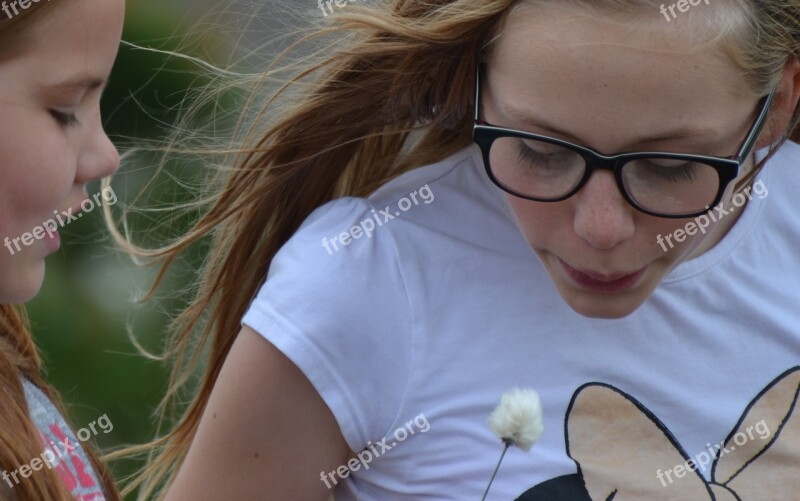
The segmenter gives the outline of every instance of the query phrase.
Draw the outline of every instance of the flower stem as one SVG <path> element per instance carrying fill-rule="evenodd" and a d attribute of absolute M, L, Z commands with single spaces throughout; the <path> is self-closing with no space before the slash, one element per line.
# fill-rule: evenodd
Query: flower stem
<path fill-rule="evenodd" d="M 504 457 L 512 442 L 504 440 L 505 446 L 503 450 L 499 460 L 485 491 L 481 500 L 481 501 L 485 501 L 491 486 L 495 478 Z"/>

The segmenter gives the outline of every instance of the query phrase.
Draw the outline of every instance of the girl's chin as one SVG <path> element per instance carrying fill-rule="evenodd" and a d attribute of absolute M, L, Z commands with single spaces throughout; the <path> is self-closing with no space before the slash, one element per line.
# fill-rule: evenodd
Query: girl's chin
<path fill-rule="evenodd" d="M 0 283 L 0 304 L 21 304 L 31 300 L 39 293 L 43 284 L 45 271 L 44 260 L 40 260 L 40 264 L 37 266 L 25 267 L 24 272 L 21 268 L 10 274 L 5 274 L 7 278 Z"/>
<path fill-rule="evenodd" d="M 639 308 L 647 298 L 619 297 L 615 298 L 609 297 L 604 297 L 599 299 L 596 297 L 581 297 L 584 295 L 568 294 L 561 294 L 562 298 L 571 309 L 580 315 L 591 318 L 614 319 L 622 318 L 631 314 Z"/>

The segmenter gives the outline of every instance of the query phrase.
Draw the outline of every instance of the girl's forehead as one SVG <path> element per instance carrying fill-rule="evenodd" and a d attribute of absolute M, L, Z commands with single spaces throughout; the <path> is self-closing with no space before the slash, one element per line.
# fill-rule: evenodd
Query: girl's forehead
<path fill-rule="evenodd" d="M 714 15 L 688 15 L 678 23 L 667 23 L 657 10 L 635 6 L 624 11 L 601 8 L 605 3 L 618 6 L 618 2 L 593 1 L 591 9 L 583 5 L 588 2 L 574 1 L 557 2 L 549 0 L 535 2 L 527 0 L 512 8 L 501 29 L 497 40 L 493 42 L 493 52 L 506 52 L 524 60 L 526 54 L 543 59 L 542 51 L 557 52 L 551 59 L 557 61 L 565 54 L 585 55 L 593 58 L 608 52 L 620 63 L 638 56 L 653 59 L 663 65 L 678 61 L 685 62 L 687 66 L 700 61 L 706 66 L 697 70 L 736 69 L 735 64 L 723 49 L 730 40 L 724 33 L 729 33 L 737 23 L 731 21 L 735 16 L 731 7 L 716 10 Z"/>
<path fill-rule="evenodd" d="M 569 132 L 579 143 L 603 151 L 630 151 L 653 149 L 722 155 L 733 154 L 720 146 L 730 140 L 734 149 L 739 125 L 747 123 L 756 101 L 738 69 L 727 61 L 721 50 L 713 49 L 703 52 L 664 51 L 643 33 L 637 37 L 608 33 L 614 24 L 594 23 L 590 18 L 557 25 L 536 19 L 529 24 L 518 18 L 497 41 L 487 66 L 484 92 L 503 125 L 542 134 L 548 133 L 529 124 L 538 123 Z"/>
<path fill-rule="evenodd" d="M 43 12 L 40 18 L 33 23 L 25 34 L 25 42 L 19 53 L 9 59 L 10 64 L 21 64 L 30 68 L 29 74 L 36 75 L 38 80 L 46 84 L 55 84 L 62 81 L 92 80 L 103 79 L 109 73 L 118 51 L 124 17 L 125 0 L 71 0 Z M 37 68 L 46 68 L 46 71 L 36 71 Z"/>
<path fill-rule="evenodd" d="M 668 115 L 674 120 L 684 120 L 689 116 L 716 123 L 721 117 L 715 112 L 754 99 L 742 73 L 719 45 L 694 46 L 677 32 L 660 26 L 658 34 L 642 25 L 631 27 L 620 23 L 618 19 L 610 20 L 560 7 L 552 8 L 547 4 L 544 8 L 522 9 L 518 15 L 511 16 L 493 46 L 488 61 L 487 87 L 494 96 L 517 108 L 551 109 L 562 114 L 572 109 L 581 111 L 587 119 L 613 108 L 621 120 L 642 114 L 642 109 L 655 116 Z"/>

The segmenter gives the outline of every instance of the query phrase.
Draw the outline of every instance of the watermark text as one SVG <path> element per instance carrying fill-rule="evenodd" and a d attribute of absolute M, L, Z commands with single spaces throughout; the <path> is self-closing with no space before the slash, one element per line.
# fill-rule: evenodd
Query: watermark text
<path fill-rule="evenodd" d="M 355 240 L 359 239 L 365 235 L 370 239 L 373 233 L 377 228 L 401 215 L 402 213 L 407 211 L 423 202 L 427 205 L 433 202 L 435 197 L 430 187 L 427 184 L 416 190 L 410 193 L 405 197 L 401 198 L 397 203 L 397 210 L 392 212 L 390 206 L 386 206 L 383 210 L 376 211 L 375 209 L 371 209 L 371 216 L 363 220 L 357 225 L 352 226 L 349 231 L 344 232 L 329 239 L 326 237 L 322 237 L 322 245 L 327 251 L 329 255 L 340 250 L 339 245 L 346 247 Z"/>
<path fill-rule="evenodd" d="M 25 233 L 20 236 L 13 238 L 5 237 L 4 241 L 4 245 L 12 256 L 17 252 L 22 251 L 22 246 L 29 247 L 36 241 L 41 240 L 46 237 L 52 239 L 57 233 L 59 228 L 62 228 L 68 224 L 77 220 L 87 213 L 102 205 L 103 200 L 107 205 L 114 205 L 117 201 L 117 197 L 113 189 L 109 186 L 93 196 L 93 198 L 88 198 L 83 201 L 80 206 L 80 212 L 73 214 L 73 207 L 61 212 L 54 210 L 53 213 L 55 218 L 51 218 L 45 221 L 40 225 Z"/>
<path fill-rule="evenodd" d="M 737 446 L 742 446 L 748 442 L 755 439 L 753 431 L 757 433 L 759 438 L 763 440 L 768 438 L 771 433 L 764 419 L 750 426 L 743 431 L 738 432 L 732 439 L 727 448 L 724 442 L 713 445 L 709 443 L 706 444 L 708 452 L 703 451 L 695 455 L 694 458 L 689 459 L 683 464 L 677 465 L 665 471 L 658 469 L 656 473 L 656 477 L 661 483 L 663 487 L 666 487 L 674 482 L 673 475 L 677 479 L 683 478 L 688 472 L 692 472 L 698 469 L 704 471 L 706 466 L 710 464 L 715 457 L 719 457 L 735 450 Z"/>
<path fill-rule="evenodd" d="M 389 444 L 385 443 L 389 438 L 389 436 L 374 444 L 369 440 L 366 448 L 361 451 L 356 457 L 349 460 L 346 465 L 341 465 L 333 471 L 327 473 L 323 471 L 320 474 L 320 478 L 327 488 L 337 485 L 338 481 L 337 477 L 342 479 L 346 478 L 353 472 L 358 471 L 362 466 L 367 471 L 371 462 L 390 450 L 401 442 L 405 441 L 408 437 L 415 434 L 415 427 L 422 433 L 426 432 L 430 429 L 430 425 L 424 414 L 419 414 L 403 426 L 395 430 L 392 436 L 395 439 Z"/>
<path fill-rule="evenodd" d="M 318 6 L 326 18 L 328 15 L 328 10 L 330 10 L 331 15 L 334 11 L 332 4 L 334 4 L 338 7 L 341 8 L 345 7 L 348 3 L 353 3 L 359 0 L 318 0 Z M 325 6 L 327 6 L 327 11 Z"/>
<path fill-rule="evenodd" d="M 20 10 L 18 9 L 26 10 L 30 8 L 32 4 L 38 3 L 45 0 L 13 0 L 9 1 L 3 1 L 0 5 L 0 9 L 7 15 L 8 19 L 13 19 L 13 17 L 20 14 Z M 48 2 L 51 0 L 46 0 Z"/>
<path fill-rule="evenodd" d="M 49 446 L 45 445 L 44 451 L 39 455 L 10 473 L 6 469 L 0 474 L 9 487 L 13 488 L 21 482 L 18 475 L 24 479 L 30 477 L 34 471 L 38 471 L 45 467 L 52 470 L 55 465 L 57 471 L 63 475 L 73 476 L 68 472 L 62 472 L 62 460 L 70 459 L 74 466 L 76 462 L 74 450 L 81 446 L 71 442 L 68 436 L 64 434 L 55 422 L 52 426 L 60 437 L 61 441 L 57 443 L 51 440 Z M 113 424 L 106 413 L 76 432 L 77 437 L 82 443 L 99 434 L 98 427 L 105 435 L 113 430 Z M 78 457 L 78 463 L 81 467 L 80 473 L 85 466 Z"/>
<path fill-rule="evenodd" d="M 758 180 L 753 186 L 746 187 L 743 192 L 738 193 L 733 196 L 731 200 L 734 206 L 727 209 L 723 208 L 722 202 L 707 213 L 696 217 L 693 221 L 688 222 L 682 229 L 680 228 L 665 236 L 659 234 L 656 238 L 656 243 L 660 245 L 665 253 L 670 249 L 674 248 L 673 238 L 678 243 L 682 243 L 689 236 L 695 235 L 698 231 L 705 234 L 713 221 L 715 223 L 727 216 L 735 212 L 736 208 L 741 208 L 748 200 L 753 200 L 753 192 L 757 195 L 759 199 L 763 199 L 767 197 L 769 193 L 762 180 Z"/>
<path fill-rule="evenodd" d="M 675 11 L 676 7 L 680 13 L 687 13 L 691 7 L 700 5 L 701 3 L 705 3 L 706 5 L 710 5 L 709 0 L 678 0 L 677 2 L 668 6 L 668 7 L 661 3 L 660 10 L 661 14 L 663 14 L 667 21 L 670 22 L 678 17 Z M 672 17 L 670 19 L 670 13 Z"/>

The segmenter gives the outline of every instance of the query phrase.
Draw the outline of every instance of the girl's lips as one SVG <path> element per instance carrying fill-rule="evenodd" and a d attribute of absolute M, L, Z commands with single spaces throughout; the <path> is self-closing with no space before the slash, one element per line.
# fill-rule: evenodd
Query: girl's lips
<path fill-rule="evenodd" d="M 623 274 L 605 275 L 597 272 L 589 271 L 583 271 L 575 269 L 559 258 L 562 267 L 571 280 L 580 287 L 591 291 L 611 294 L 624 292 L 632 288 L 637 284 L 644 273 L 647 267 L 641 269 L 629 274 Z"/>
<path fill-rule="evenodd" d="M 44 228 L 47 230 L 44 239 L 46 245 L 51 252 L 55 252 L 59 250 L 61 245 L 61 238 L 58 231 L 61 228 L 82 217 L 82 205 L 79 203 L 61 212 L 54 211 L 54 216 L 49 219 L 56 226 L 53 228 Z"/>
<path fill-rule="evenodd" d="M 57 230 L 55 230 L 46 233 L 44 238 L 45 244 L 52 252 L 58 251 L 60 247 L 61 243 L 61 239 L 60 235 Z"/>

